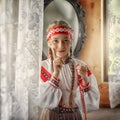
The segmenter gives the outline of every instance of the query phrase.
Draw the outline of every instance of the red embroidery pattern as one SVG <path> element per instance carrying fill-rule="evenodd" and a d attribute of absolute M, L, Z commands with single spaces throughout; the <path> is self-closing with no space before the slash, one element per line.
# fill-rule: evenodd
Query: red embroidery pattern
<path fill-rule="evenodd" d="M 48 79 L 49 81 L 52 75 L 42 66 L 41 69 L 41 74 L 40 75 L 42 80 L 43 80 L 45 83 Z"/>
<path fill-rule="evenodd" d="M 48 81 L 52 87 L 53 86 L 54 88 L 58 88 L 59 86 L 59 84 L 57 84 L 61 81 L 60 80 L 51 75 L 42 65 L 41 70 L 41 78 L 43 81 L 44 82 Z"/>
<path fill-rule="evenodd" d="M 81 99 L 84 113 L 84 119 L 87 120 L 86 108 L 84 96 L 85 92 L 88 92 L 90 89 L 90 85 L 88 80 L 88 82 L 85 86 L 83 85 L 82 84 L 82 80 L 81 75 L 77 73 L 78 81 L 78 84 L 81 95 Z M 87 71 L 87 75 L 89 78 L 92 73 L 87 66 L 88 65 L 85 66 Z M 76 65 L 76 66 L 77 67 L 79 64 Z M 77 72 L 77 70 L 75 71 Z"/>
<path fill-rule="evenodd" d="M 87 74 L 88 78 L 92 73 L 89 69 L 87 65 L 86 64 Z"/>
<path fill-rule="evenodd" d="M 71 28 L 64 26 L 56 26 L 52 28 L 47 32 L 47 40 L 50 40 L 52 36 L 57 35 L 55 34 L 60 34 L 60 33 L 68 35 L 70 38 L 71 39 L 73 39 L 73 34 L 72 36 L 73 30 Z"/>
<path fill-rule="evenodd" d="M 79 88 L 80 90 L 81 95 L 81 99 L 83 107 L 84 115 L 84 120 L 87 120 L 87 115 L 85 102 L 84 97 L 84 91 Z"/>

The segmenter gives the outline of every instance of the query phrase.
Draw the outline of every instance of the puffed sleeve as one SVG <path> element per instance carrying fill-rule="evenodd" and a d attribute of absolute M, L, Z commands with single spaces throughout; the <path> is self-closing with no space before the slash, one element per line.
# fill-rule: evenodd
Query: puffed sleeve
<path fill-rule="evenodd" d="M 57 107 L 61 99 L 62 93 L 59 87 L 59 84 L 60 80 L 52 76 L 50 72 L 48 71 L 49 69 L 50 64 L 49 64 L 48 60 L 45 60 L 42 64 L 41 68 L 41 72 L 40 75 L 41 73 L 40 77 L 41 75 L 40 80 L 40 102 L 39 100 L 40 107 L 44 108 L 48 108 L 51 109 Z"/>
<path fill-rule="evenodd" d="M 95 77 L 88 67 L 84 62 L 79 62 L 79 64 L 81 64 L 87 67 L 87 73 L 86 78 L 88 82 L 84 87 L 82 84 L 82 80 L 78 78 L 78 88 L 77 88 L 79 92 L 80 93 L 79 98 L 77 96 L 77 100 L 78 99 L 80 99 L 82 94 L 84 96 L 84 100 L 85 101 L 81 100 L 81 104 L 83 104 L 83 102 L 85 102 L 85 106 L 87 111 L 91 111 L 94 110 L 99 109 L 100 94 L 98 88 L 97 82 Z"/>
<path fill-rule="evenodd" d="M 87 78 L 89 83 L 88 89 L 90 90 L 86 91 L 85 90 L 84 96 L 85 100 L 86 108 L 87 111 L 91 111 L 94 110 L 99 109 L 100 94 L 99 93 L 98 87 L 95 76 L 92 74 Z"/>

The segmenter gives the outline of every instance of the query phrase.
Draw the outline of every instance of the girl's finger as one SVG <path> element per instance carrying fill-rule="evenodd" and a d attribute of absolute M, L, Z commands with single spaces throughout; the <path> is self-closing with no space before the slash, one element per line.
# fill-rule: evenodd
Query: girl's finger
<path fill-rule="evenodd" d="M 65 64 L 63 60 L 61 59 L 60 59 L 62 64 Z"/>
<path fill-rule="evenodd" d="M 79 64 L 78 64 L 75 66 L 77 67 L 75 68 L 80 70 L 81 69 L 81 65 Z"/>
<path fill-rule="evenodd" d="M 55 49 L 53 47 L 53 58 L 56 59 L 57 58 Z"/>

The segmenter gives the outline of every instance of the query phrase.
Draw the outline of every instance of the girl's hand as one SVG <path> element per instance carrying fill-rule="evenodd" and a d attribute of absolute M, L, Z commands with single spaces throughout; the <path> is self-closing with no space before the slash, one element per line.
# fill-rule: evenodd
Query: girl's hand
<path fill-rule="evenodd" d="M 88 83 L 88 82 L 86 78 L 87 72 L 87 70 L 86 66 L 82 66 L 79 64 L 76 66 L 77 74 L 81 76 L 81 78 L 83 81 L 82 80 L 83 84 L 84 85 Z"/>
<path fill-rule="evenodd" d="M 53 59 L 54 57 L 53 64 L 53 74 L 51 74 L 57 78 L 61 70 L 62 66 L 64 63 L 62 59 L 56 56 L 56 53 L 54 49 L 53 52 Z"/>

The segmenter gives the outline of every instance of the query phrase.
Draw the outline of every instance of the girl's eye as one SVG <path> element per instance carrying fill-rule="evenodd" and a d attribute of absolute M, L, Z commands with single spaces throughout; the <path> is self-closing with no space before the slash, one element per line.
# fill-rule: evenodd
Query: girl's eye
<path fill-rule="evenodd" d="M 65 39 L 64 42 L 67 43 L 70 41 L 67 39 Z"/>
<path fill-rule="evenodd" d="M 56 39 L 52 41 L 54 42 L 52 43 L 58 43 L 58 40 Z"/>
<path fill-rule="evenodd" d="M 70 40 L 66 39 L 63 41 L 67 42 Z"/>

